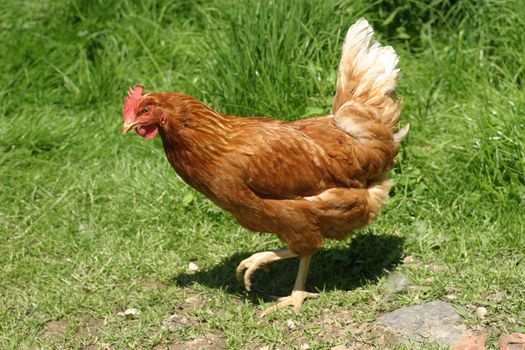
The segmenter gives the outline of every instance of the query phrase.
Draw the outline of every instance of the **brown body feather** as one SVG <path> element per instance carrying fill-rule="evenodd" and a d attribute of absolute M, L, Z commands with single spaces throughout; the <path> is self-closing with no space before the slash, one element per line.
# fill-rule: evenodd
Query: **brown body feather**
<path fill-rule="evenodd" d="M 375 217 L 390 186 L 384 175 L 393 165 L 393 160 L 398 148 L 388 127 L 370 118 L 367 127 L 372 137 L 368 140 L 358 140 L 336 126 L 333 115 L 290 122 L 284 122 L 268 118 L 236 118 L 217 113 L 191 97 L 175 93 L 154 93 L 145 95 L 141 105 L 153 104 L 160 106 L 169 117 L 166 125 L 159 129 L 168 160 L 180 176 L 189 184 L 207 196 L 220 207 L 231 213 L 242 226 L 254 231 L 274 233 L 296 253 L 301 256 L 311 255 L 321 247 L 323 238 L 343 239 L 355 229 L 364 226 Z"/>

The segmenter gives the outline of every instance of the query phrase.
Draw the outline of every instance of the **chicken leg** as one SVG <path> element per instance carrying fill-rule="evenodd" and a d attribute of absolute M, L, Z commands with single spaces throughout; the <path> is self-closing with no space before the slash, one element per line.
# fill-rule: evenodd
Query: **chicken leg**
<path fill-rule="evenodd" d="M 279 298 L 277 304 L 270 307 L 263 311 L 261 318 L 283 307 L 292 306 L 295 313 L 298 313 L 303 303 L 306 298 L 316 298 L 320 295 L 316 293 L 305 292 L 305 285 L 307 277 L 312 256 L 305 257 L 300 258 L 299 270 L 297 276 L 291 295 L 286 297 Z"/>
<path fill-rule="evenodd" d="M 268 264 L 280 260 L 296 257 L 298 255 L 286 248 L 284 248 L 279 250 L 255 253 L 248 258 L 240 262 L 236 270 L 236 276 L 239 281 L 244 281 L 245 288 L 247 291 L 251 291 L 251 276 L 256 270 L 260 268 L 264 268 Z"/>

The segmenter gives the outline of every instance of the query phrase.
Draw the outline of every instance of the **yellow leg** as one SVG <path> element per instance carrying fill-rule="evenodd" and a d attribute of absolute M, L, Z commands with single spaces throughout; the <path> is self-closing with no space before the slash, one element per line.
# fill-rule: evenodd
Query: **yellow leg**
<path fill-rule="evenodd" d="M 291 295 L 283 298 L 279 298 L 277 304 L 266 309 L 261 315 L 261 318 L 283 307 L 292 306 L 295 313 L 298 313 L 303 303 L 306 298 L 316 298 L 320 295 L 317 293 L 310 293 L 305 291 L 305 285 L 308 273 L 311 260 L 311 256 L 306 257 L 302 257 L 300 260 L 299 270 L 297 276 Z"/>
<path fill-rule="evenodd" d="M 297 255 L 290 250 L 286 248 L 274 251 L 261 252 L 254 254 L 248 258 L 240 262 L 236 270 L 236 276 L 239 281 L 244 281 L 245 286 L 246 290 L 251 291 L 251 282 L 250 277 L 256 270 L 260 268 L 264 268 L 268 264 L 280 260 L 296 257 Z"/>

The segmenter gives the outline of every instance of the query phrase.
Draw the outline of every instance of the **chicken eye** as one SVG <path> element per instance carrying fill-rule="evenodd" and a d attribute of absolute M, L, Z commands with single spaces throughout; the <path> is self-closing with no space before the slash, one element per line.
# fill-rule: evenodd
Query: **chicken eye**
<path fill-rule="evenodd" d="M 142 110 L 142 114 L 145 114 L 149 112 L 149 108 L 148 107 L 144 107 Z"/>

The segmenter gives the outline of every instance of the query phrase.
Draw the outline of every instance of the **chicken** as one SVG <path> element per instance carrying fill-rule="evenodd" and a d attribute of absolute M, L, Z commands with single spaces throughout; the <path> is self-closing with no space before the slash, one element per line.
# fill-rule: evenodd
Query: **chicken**
<path fill-rule="evenodd" d="M 325 238 L 342 240 L 356 230 L 365 226 L 376 218 L 392 184 L 388 177 L 402 139 L 408 131 L 408 126 L 398 132 L 397 127 L 401 105 L 394 92 L 398 77 L 398 57 L 392 47 L 379 45 L 373 38 L 373 30 L 366 20 L 361 19 L 348 29 L 338 73 L 337 88 L 331 115 L 289 122 L 259 117 L 233 117 L 215 111 L 190 96 L 174 92 L 143 93 L 143 84 L 138 84 L 130 90 L 123 107 L 123 134 L 132 129 L 145 138 L 152 138 L 159 132 L 168 161 L 183 180 L 236 218 L 239 224 L 252 231 L 276 234 L 287 247 L 279 250 L 257 253 L 242 261 L 236 271 L 238 279 L 243 281 L 247 290 L 251 290 L 251 277 L 254 271 L 274 261 L 296 257 L 300 259 L 298 274 L 291 295 L 280 299 L 277 304 L 265 310 L 263 316 L 285 306 L 292 306 L 297 313 L 306 298 L 315 298 L 319 294 L 306 291 L 305 284 L 312 255 L 320 249 Z"/>

